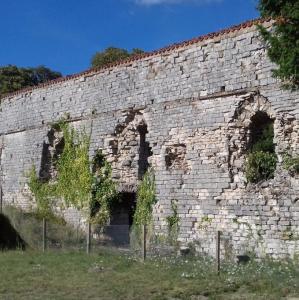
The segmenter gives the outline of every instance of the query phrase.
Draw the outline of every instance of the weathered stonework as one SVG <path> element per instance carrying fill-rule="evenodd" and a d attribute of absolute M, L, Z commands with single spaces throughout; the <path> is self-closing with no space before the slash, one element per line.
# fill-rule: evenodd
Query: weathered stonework
<path fill-rule="evenodd" d="M 94 154 L 97 149 L 102 149 L 113 166 L 113 175 L 120 191 L 129 192 L 136 191 L 137 184 L 149 164 L 155 169 L 158 201 L 154 213 L 155 232 L 167 233 L 167 217 L 172 213 L 171 201 L 176 199 L 180 219 L 178 239 L 183 243 L 194 242 L 198 251 L 214 255 L 215 248 L 215 234 L 218 229 L 223 232 L 222 255 L 238 254 L 253 250 L 258 256 L 291 257 L 299 253 L 299 178 L 290 174 L 283 168 L 282 155 L 287 152 L 294 155 L 299 153 L 299 93 L 282 90 L 278 81 L 271 76 L 271 70 L 274 66 L 268 60 L 264 46 L 253 23 L 248 23 L 236 28 L 164 49 L 155 53 L 105 69 L 83 73 L 39 88 L 21 92 L 3 99 L 1 103 L 0 121 L 1 179 L 4 201 L 25 208 L 29 206 L 26 172 L 34 165 L 41 168 L 46 143 L 51 154 L 56 144 L 48 138 L 50 124 L 67 115 L 76 127 L 83 126 L 92 133 L 90 155 Z M 251 117 L 261 111 L 274 120 L 275 142 L 278 161 L 274 179 L 257 184 L 246 184 L 244 172 L 244 164 L 250 136 Z M 65 214 L 70 222 L 80 221 L 80 214 L 73 210 Z"/>

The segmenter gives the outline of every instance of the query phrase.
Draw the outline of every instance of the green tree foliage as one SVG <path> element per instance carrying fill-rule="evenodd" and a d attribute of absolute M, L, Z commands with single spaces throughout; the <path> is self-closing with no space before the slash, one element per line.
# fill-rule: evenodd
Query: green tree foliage
<path fill-rule="evenodd" d="M 53 71 L 50 69 L 44 66 L 39 66 L 35 68 L 29 68 L 29 71 L 32 82 L 32 85 L 37 85 L 48 81 L 53 80 L 62 76 L 63 75 L 59 72 Z"/>
<path fill-rule="evenodd" d="M 9 93 L 16 91 L 25 87 L 34 86 L 47 81 L 55 79 L 61 77 L 61 73 L 53 71 L 48 68 L 41 66 L 34 68 L 20 68 L 14 65 L 9 65 L 7 66 L 0 67 L 0 98 Z"/>
<path fill-rule="evenodd" d="M 284 82 L 284 86 L 288 88 L 297 89 L 299 88 L 299 0 L 260 0 L 259 5 L 259 9 L 263 17 L 271 17 L 276 19 L 276 23 L 273 30 L 269 31 L 264 28 L 265 27 L 259 26 L 262 35 L 268 47 L 268 55 L 271 61 L 277 64 L 278 68 L 273 71 L 274 76 L 280 78 Z"/>
<path fill-rule="evenodd" d="M 81 134 L 67 124 L 62 121 L 59 125 L 63 133 L 64 141 L 64 148 L 62 153 L 58 160 L 57 165 L 58 177 L 56 187 L 56 194 L 64 200 L 67 206 L 72 205 L 79 209 L 88 209 L 91 195 L 92 175 L 90 171 L 90 167 L 88 151 L 90 143 L 87 134 L 83 132 Z"/>
<path fill-rule="evenodd" d="M 136 210 L 134 216 L 134 224 L 139 225 L 147 225 L 151 223 L 152 219 L 152 213 L 153 207 L 156 202 L 156 195 L 155 178 L 152 170 L 150 170 L 145 173 L 141 182 L 138 187 L 137 196 L 137 203 Z"/>
<path fill-rule="evenodd" d="M 113 47 L 109 47 L 104 50 L 105 51 L 94 53 L 96 54 L 92 57 L 91 64 L 93 68 L 99 68 L 109 64 L 112 63 L 126 59 L 130 57 L 138 55 L 144 53 L 144 51 L 139 49 L 133 49 L 132 52 L 128 52 L 127 50 L 120 48 Z"/>

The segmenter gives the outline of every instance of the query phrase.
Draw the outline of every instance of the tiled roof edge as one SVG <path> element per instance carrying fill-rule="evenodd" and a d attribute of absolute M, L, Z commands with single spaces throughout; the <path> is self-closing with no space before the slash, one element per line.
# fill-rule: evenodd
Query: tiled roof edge
<path fill-rule="evenodd" d="M 136 55 L 131 58 L 112 63 L 100 68 L 92 68 L 82 72 L 62 77 L 40 84 L 36 86 L 32 86 L 25 88 L 19 90 L 8 94 L 0 99 L 2 102 L 4 99 L 11 98 L 18 95 L 27 93 L 37 89 L 39 89 L 59 83 L 74 79 L 91 74 L 96 74 L 101 72 L 115 67 L 124 65 L 146 58 L 165 53 L 183 47 L 195 44 L 202 41 L 215 38 L 226 34 L 250 27 L 268 22 L 272 20 L 271 18 L 260 18 L 258 19 L 250 20 L 234 26 L 215 32 L 207 34 L 185 41 L 173 44 L 154 51 Z"/>

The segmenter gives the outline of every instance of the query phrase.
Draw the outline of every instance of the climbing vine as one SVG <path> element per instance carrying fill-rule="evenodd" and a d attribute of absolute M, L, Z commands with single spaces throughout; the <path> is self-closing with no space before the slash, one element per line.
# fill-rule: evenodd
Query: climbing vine
<path fill-rule="evenodd" d="M 92 174 L 90 170 L 89 154 L 88 154 L 90 142 L 89 136 L 84 132 L 79 132 L 64 122 L 59 124 L 60 128 L 63 132 L 64 144 L 64 148 L 62 153 L 57 162 L 57 169 L 58 175 L 56 185 L 56 195 L 64 200 L 64 202 L 67 207 L 71 205 L 79 209 L 88 209 L 91 198 Z"/>
<path fill-rule="evenodd" d="M 178 213 L 178 209 L 177 200 L 171 200 L 171 203 L 172 215 L 167 216 L 166 221 L 167 219 L 168 229 L 170 233 L 177 229 L 178 228 L 178 224 L 180 220 Z"/>
<path fill-rule="evenodd" d="M 63 132 L 64 146 L 62 153 L 55 163 L 57 170 L 57 177 L 55 181 L 43 182 L 37 176 L 34 167 L 29 174 L 29 181 L 28 185 L 36 200 L 37 212 L 44 217 L 47 218 L 54 215 L 53 210 L 56 203 L 55 199 L 61 199 L 60 204 L 66 207 L 74 206 L 76 208 L 85 212 L 90 221 L 104 225 L 109 220 L 111 203 L 117 194 L 114 182 L 111 177 L 111 167 L 102 154 L 98 151 L 93 161 L 89 161 L 89 153 L 90 139 L 85 131 L 80 132 L 71 127 L 64 120 L 52 126 Z"/>
<path fill-rule="evenodd" d="M 171 206 L 172 214 L 166 217 L 166 219 L 168 227 L 168 239 L 171 244 L 175 244 L 177 241 L 177 239 L 179 231 L 179 224 L 180 218 L 178 212 L 178 205 L 177 200 L 171 200 Z"/>
<path fill-rule="evenodd" d="M 112 179 L 112 169 L 110 164 L 109 164 L 100 150 L 98 150 L 95 155 L 92 162 L 92 173 L 93 175 L 92 180 L 93 180 L 92 184 L 90 209 L 91 213 L 91 221 L 100 225 L 105 225 L 108 221 L 111 214 L 111 210 L 115 201 L 118 199 L 118 193 L 115 184 Z"/>

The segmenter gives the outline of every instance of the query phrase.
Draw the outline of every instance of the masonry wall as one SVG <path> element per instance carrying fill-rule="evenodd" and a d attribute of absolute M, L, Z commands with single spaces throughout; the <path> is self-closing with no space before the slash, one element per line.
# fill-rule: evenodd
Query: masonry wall
<path fill-rule="evenodd" d="M 33 204 L 26 182 L 26 173 L 33 165 L 40 168 L 44 143 L 49 143 L 47 136 L 51 124 L 65 116 L 77 127 L 84 127 L 92 132 L 91 157 L 96 149 L 103 149 L 113 167 L 113 175 L 120 191 L 134 191 L 143 171 L 141 165 L 145 152 L 141 154 L 142 134 L 150 149 L 149 163 L 155 169 L 158 201 L 153 215 L 156 233 L 165 233 L 167 229 L 166 217 L 172 214 L 171 201 L 177 200 L 180 220 L 180 232 L 178 238 L 184 245 L 193 241 L 198 251 L 213 255 L 215 250 L 215 234 L 218 229 L 223 232 L 222 255 L 243 254 L 247 251 L 253 251 L 260 256 L 268 254 L 277 257 L 293 256 L 299 253 L 299 177 L 292 176 L 282 167 L 282 155 L 286 152 L 299 154 L 299 93 L 281 90 L 280 83 L 271 77 L 271 66 L 254 25 L 239 29 L 226 32 L 208 39 L 172 48 L 141 59 L 96 72 L 91 72 L 43 87 L 5 98 L 1 104 L 0 118 L 1 154 L 1 181 L 4 202 L 28 209 Z M 244 168 L 250 119 L 258 111 L 266 112 L 274 121 L 276 150 L 279 160 L 274 179 L 254 185 L 245 183 Z M 73 210 L 66 213 L 66 218 L 73 223 L 82 221 L 79 213 Z"/>

